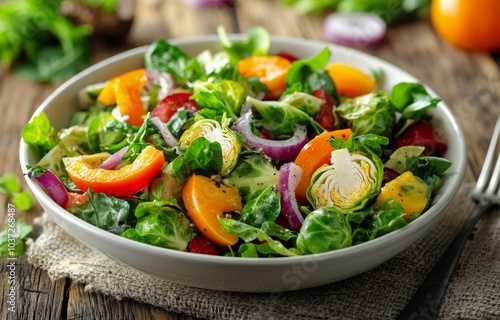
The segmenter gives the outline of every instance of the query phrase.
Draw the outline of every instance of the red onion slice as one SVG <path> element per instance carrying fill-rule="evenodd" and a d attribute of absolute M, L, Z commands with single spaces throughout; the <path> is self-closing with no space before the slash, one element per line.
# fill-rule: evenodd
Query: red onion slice
<path fill-rule="evenodd" d="M 353 47 L 365 47 L 374 46 L 381 43 L 383 41 L 386 31 L 386 23 L 378 15 L 371 13 L 332 13 L 325 18 L 324 25 L 324 37 L 331 42 L 342 45 Z"/>
<path fill-rule="evenodd" d="M 34 175 L 30 173 L 28 175 L 31 179 L 36 180 L 45 190 L 51 199 L 55 201 L 58 205 L 64 208 L 68 202 L 69 198 L 66 188 L 56 175 L 50 170 L 46 170 L 43 174 L 39 175 Z"/>
<path fill-rule="evenodd" d="M 120 162 L 123 156 L 126 152 L 128 148 L 129 147 L 124 147 L 121 149 L 113 154 L 108 158 L 104 161 L 102 163 L 99 167 L 99 168 L 106 169 L 110 170 L 115 169 L 116 165 Z"/>
<path fill-rule="evenodd" d="M 165 123 L 158 117 L 152 117 L 150 120 L 152 124 L 156 126 L 159 129 L 160 133 L 168 146 L 170 147 L 174 147 L 178 145 L 179 143 L 178 141 L 172 134 L 168 129 Z"/>
<path fill-rule="evenodd" d="M 307 142 L 307 131 L 305 125 L 297 125 L 294 134 L 291 138 L 284 140 L 267 140 L 255 135 L 252 131 L 250 123 L 251 119 L 251 112 L 247 112 L 246 114 L 239 118 L 233 126 L 232 129 L 238 132 L 246 139 L 245 144 L 250 148 L 254 150 L 261 150 L 273 160 L 287 160 L 294 159 L 299 153 L 303 147 Z"/>
<path fill-rule="evenodd" d="M 295 196 L 295 190 L 302 176 L 302 168 L 292 162 L 290 162 L 283 165 L 279 170 L 278 189 L 281 195 L 281 209 L 291 229 L 295 231 L 298 231 L 302 225 L 304 219 L 299 209 L 298 203 Z"/>

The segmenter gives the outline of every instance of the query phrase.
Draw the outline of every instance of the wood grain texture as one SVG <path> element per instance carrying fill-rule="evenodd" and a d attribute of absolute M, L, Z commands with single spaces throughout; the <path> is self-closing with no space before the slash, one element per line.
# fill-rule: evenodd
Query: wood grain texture
<path fill-rule="evenodd" d="M 163 309 L 137 302 L 133 300 L 126 299 L 122 300 L 118 300 L 100 293 L 87 292 L 84 285 L 72 283 L 69 289 L 69 293 L 67 309 L 67 319 L 121 319 L 125 320 L 132 319 L 151 319 L 166 320 L 189 319 L 193 318 L 181 315 L 172 314 L 167 312 Z M 90 309 L 89 306 L 95 306 Z"/>
<path fill-rule="evenodd" d="M 428 20 L 424 20 L 389 27 L 385 44 L 375 48 L 361 50 L 386 60 L 408 71 L 435 90 L 456 114 L 467 139 L 469 165 L 465 179 L 466 183 L 475 181 L 481 166 L 494 122 L 500 114 L 500 56 L 459 51 L 441 40 L 435 33 Z M 228 32 L 245 32 L 253 26 L 262 25 L 272 34 L 322 40 L 323 15 L 300 15 L 272 0 L 236 1 L 234 7 L 212 8 L 193 8 L 184 4 L 181 0 L 138 0 L 135 21 L 127 42 L 121 44 L 92 41 L 93 63 L 130 48 L 146 45 L 159 38 L 174 38 L 215 33 L 218 25 L 224 25 Z M 23 256 L 17 259 L 16 288 L 18 296 L 18 312 L 15 318 L 7 313 L 5 296 L 8 291 L 8 279 L 7 260 L 0 260 L 0 319 L 193 319 L 188 317 L 167 312 L 161 309 L 129 300 L 117 300 L 104 295 L 86 291 L 84 285 L 65 280 L 51 281 L 46 272 L 33 268 Z M 0 67 L 0 175 L 14 171 L 20 178 L 22 174 L 18 161 L 18 147 L 23 128 L 38 105 L 58 86 L 34 84 L 17 77 L 5 67 Z M 16 216 L 31 223 L 42 211 L 36 203 L 30 212 L 18 212 Z M 0 194 L 0 225 L 6 221 L 6 208 L 10 200 Z M 31 237 L 36 237 L 37 229 Z"/>

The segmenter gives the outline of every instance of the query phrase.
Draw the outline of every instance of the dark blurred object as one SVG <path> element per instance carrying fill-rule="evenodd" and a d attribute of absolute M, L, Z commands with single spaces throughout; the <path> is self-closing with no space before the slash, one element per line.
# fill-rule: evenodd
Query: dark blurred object
<path fill-rule="evenodd" d="M 90 25 L 93 30 L 92 36 L 108 40 L 119 41 L 125 40 L 131 29 L 134 20 L 135 0 L 116 0 L 116 6 L 106 7 L 102 5 L 92 5 L 89 1 L 67 0 L 62 3 L 61 10 L 61 14 L 78 25 Z"/>

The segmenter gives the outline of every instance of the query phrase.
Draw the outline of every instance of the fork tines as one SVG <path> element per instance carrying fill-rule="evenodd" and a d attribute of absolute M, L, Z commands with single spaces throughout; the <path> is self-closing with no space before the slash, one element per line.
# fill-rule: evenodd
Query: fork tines
<path fill-rule="evenodd" d="M 500 116 L 497 120 L 492 136 L 491 140 L 480 175 L 474 188 L 471 193 L 472 198 L 477 201 L 487 203 L 495 203 L 500 204 L 500 150 L 499 142 L 500 140 Z"/>

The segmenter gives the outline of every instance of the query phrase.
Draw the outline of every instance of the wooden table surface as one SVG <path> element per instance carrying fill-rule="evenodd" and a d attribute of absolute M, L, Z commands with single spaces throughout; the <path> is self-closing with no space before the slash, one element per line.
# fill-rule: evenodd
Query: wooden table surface
<path fill-rule="evenodd" d="M 454 112 L 464 131 L 468 147 L 468 168 L 464 182 L 473 182 L 478 175 L 493 126 L 500 113 L 500 56 L 482 53 L 472 53 L 461 51 L 444 42 L 437 36 L 428 20 L 424 19 L 389 27 L 386 42 L 377 47 L 362 50 L 388 61 L 408 71 L 435 90 Z M 138 0 L 134 24 L 126 43 L 122 45 L 107 45 L 94 42 L 92 61 L 96 62 L 130 48 L 148 44 L 158 38 L 174 38 L 215 33 L 218 25 L 223 24 L 228 32 L 246 32 L 251 26 L 262 25 L 272 34 L 294 36 L 322 40 L 322 23 L 325 15 L 299 15 L 290 9 L 280 6 L 278 1 L 270 0 L 237 1 L 233 7 L 196 9 L 186 5 L 180 0 Z M 162 309 L 128 300 L 118 301 L 102 294 L 84 292 L 84 285 L 74 283 L 69 279 L 52 282 L 45 272 L 30 266 L 23 255 L 17 259 L 18 319 L 94 319 L 98 318 L 135 319 L 186 319 L 181 315 L 171 314 Z M 18 149 L 22 128 L 39 105 L 58 85 L 34 84 L 15 76 L 3 66 L 0 70 L 0 175 L 12 172 L 22 176 L 18 160 Z M 0 270 L 0 319 L 7 319 L 6 295 L 8 287 L 6 262 L 2 259 Z M 32 223 L 34 218 L 41 214 L 41 207 L 36 203 L 29 212 L 17 212 L 17 217 Z M 0 194 L 0 226 L 5 223 L 9 199 Z M 40 230 L 35 229 L 30 237 L 36 238 Z"/>

